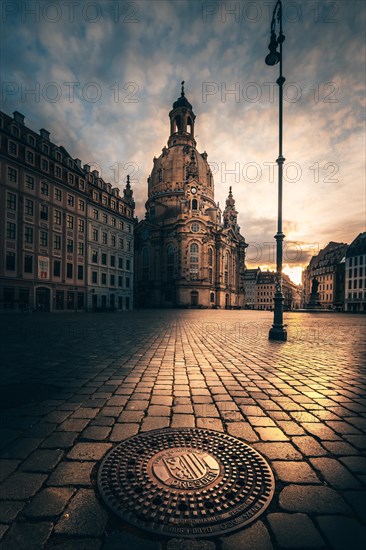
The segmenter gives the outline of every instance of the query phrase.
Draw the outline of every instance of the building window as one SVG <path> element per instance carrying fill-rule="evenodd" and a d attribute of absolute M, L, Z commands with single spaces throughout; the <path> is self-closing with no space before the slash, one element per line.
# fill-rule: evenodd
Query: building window
<path fill-rule="evenodd" d="M 199 232 L 200 227 L 198 223 L 196 223 L 196 222 L 192 224 L 191 227 L 192 232 L 196 233 Z"/>
<path fill-rule="evenodd" d="M 74 241 L 71 239 L 67 239 L 67 252 L 69 253 L 73 253 L 74 247 Z"/>
<path fill-rule="evenodd" d="M 73 264 L 71 263 L 67 263 L 67 265 L 66 274 L 67 278 L 72 278 L 73 276 Z"/>
<path fill-rule="evenodd" d="M 74 220 L 73 216 L 68 214 L 67 217 L 67 228 L 69 229 L 73 229 L 74 225 Z"/>
<path fill-rule="evenodd" d="M 54 210 L 54 224 L 57 225 L 61 226 L 62 220 L 62 215 L 61 211 L 57 210 Z"/>
<path fill-rule="evenodd" d="M 46 196 L 50 195 L 49 194 L 49 186 L 46 182 L 42 182 L 41 185 L 41 194 L 45 195 Z"/>
<path fill-rule="evenodd" d="M 27 273 L 33 273 L 33 257 L 30 255 L 25 255 L 24 260 L 24 272 Z"/>
<path fill-rule="evenodd" d="M 127 251 L 131 251 L 131 242 L 129 241 L 127 241 Z"/>
<path fill-rule="evenodd" d="M 111 218 L 111 224 L 114 228 L 116 225 L 116 218 L 112 217 Z"/>
<path fill-rule="evenodd" d="M 8 251 L 7 253 L 6 251 L 6 270 L 9 271 L 15 271 L 15 253 L 13 252 Z"/>
<path fill-rule="evenodd" d="M 102 197 L 102 204 L 105 206 L 109 205 L 108 204 L 108 197 L 104 195 Z"/>
<path fill-rule="evenodd" d="M 53 276 L 56 277 L 60 277 L 61 275 L 61 261 L 59 260 L 54 260 L 53 265 Z"/>
<path fill-rule="evenodd" d="M 74 185 L 74 178 L 73 174 L 69 173 L 68 176 L 68 182 L 70 185 Z"/>
<path fill-rule="evenodd" d="M 171 282 L 174 278 L 174 263 L 175 261 L 174 248 L 173 244 L 169 244 L 166 251 L 167 265 L 167 280 Z M 126 260 L 126 264 L 129 263 L 129 260 Z"/>
<path fill-rule="evenodd" d="M 130 278 L 128 277 L 126 277 L 126 288 L 130 288 Z"/>
<path fill-rule="evenodd" d="M 15 224 L 11 222 L 7 222 L 6 229 L 6 237 L 9 239 L 15 239 L 16 237 L 16 224 Z"/>
<path fill-rule="evenodd" d="M 127 228 L 128 233 L 131 233 L 131 227 L 128 223 Z"/>
<path fill-rule="evenodd" d="M 129 272 L 130 268 L 130 260 L 128 259 L 126 259 L 126 270 L 128 270 Z"/>
<path fill-rule="evenodd" d="M 8 150 L 9 154 L 13 156 L 17 156 L 17 152 L 18 148 L 16 143 L 12 141 L 9 141 L 8 144 Z"/>
<path fill-rule="evenodd" d="M 213 303 L 214 303 L 215 299 L 215 296 L 213 292 L 211 292 L 210 295 L 210 302 Z"/>
<path fill-rule="evenodd" d="M 210 267 L 208 272 L 209 276 L 209 283 L 212 284 L 213 282 L 213 271 L 211 267 Z"/>
<path fill-rule="evenodd" d="M 47 221 L 48 219 L 48 206 L 44 205 L 41 205 L 40 208 L 40 219 L 43 220 Z"/>
<path fill-rule="evenodd" d="M 123 269 L 123 258 L 119 257 L 118 260 L 118 265 L 119 269 Z"/>
<path fill-rule="evenodd" d="M 98 282 L 98 273 L 96 271 L 92 271 L 92 282 L 93 284 L 97 284 Z"/>
<path fill-rule="evenodd" d="M 79 178 L 79 188 L 82 190 L 86 189 L 85 188 L 85 184 L 84 180 Z"/>
<path fill-rule="evenodd" d="M 98 231 L 97 229 L 93 229 L 92 234 L 93 241 L 98 242 L 99 236 Z"/>
<path fill-rule="evenodd" d="M 101 261 L 102 265 L 107 265 L 107 255 L 108 254 L 102 253 L 101 257 Z"/>
<path fill-rule="evenodd" d="M 84 233 L 85 227 L 85 221 L 82 219 L 78 219 L 78 230 L 80 233 Z"/>
<path fill-rule="evenodd" d="M 44 246 L 44 247 L 48 246 L 48 232 L 46 231 L 40 231 L 40 246 Z"/>
<path fill-rule="evenodd" d="M 101 279 L 101 283 L 105 285 L 107 281 L 106 274 L 104 273 L 102 273 Z"/>
<path fill-rule="evenodd" d="M 26 175 L 25 178 L 25 187 L 28 189 L 34 190 L 34 177 L 30 176 L 31 175 Z"/>
<path fill-rule="evenodd" d="M 33 216 L 34 206 L 34 202 L 29 199 L 25 199 L 25 202 L 24 211 L 27 216 Z"/>
<path fill-rule="evenodd" d="M 103 213 L 102 214 L 102 222 L 106 224 L 107 224 L 108 220 L 107 214 Z"/>
<path fill-rule="evenodd" d="M 197 199 L 192 199 L 192 210 L 197 210 L 198 208 L 198 203 Z"/>
<path fill-rule="evenodd" d="M 55 166 L 55 174 L 57 178 L 61 179 L 62 177 L 62 172 L 61 167 L 57 166 Z"/>
<path fill-rule="evenodd" d="M 32 244 L 33 242 L 33 228 L 29 227 L 25 227 L 25 232 L 24 236 L 25 240 L 25 243 Z"/>
<path fill-rule="evenodd" d="M 116 256 L 112 255 L 110 257 L 110 265 L 111 267 L 115 267 L 115 257 Z"/>
<path fill-rule="evenodd" d="M 27 150 L 26 153 L 26 162 L 31 163 L 29 164 L 34 164 L 34 153 L 31 151 Z"/>
<path fill-rule="evenodd" d="M 121 287 L 123 286 L 123 278 L 124 277 L 120 276 L 118 278 L 118 286 Z"/>
<path fill-rule="evenodd" d="M 111 235 L 111 246 L 114 247 L 116 246 L 116 237 L 113 235 Z"/>
<path fill-rule="evenodd" d="M 67 202 L 68 206 L 69 206 L 73 207 L 74 205 L 74 196 L 70 194 L 67 194 Z"/>
<path fill-rule="evenodd" d="M 78 203 L 78 207 L 80 211 L 85 211 L 85 201 L 81 199 L 79 199 Z"/>
<path fill-rule="evenodd" d="M 119 240 L 119 248 L 123 250 L 124 246 L 124 240 L 125 239 L 121 238 Z"/>
<path fill-rule="evenodd" d="M 115 275 L 112 275 L 111 273 L 110 278 L 110 286 L 115 286 Z"/>
<path fill-rule="evenodd" d="M 54 193 L 55 200 L 59 201 L 59 203 L 62 199 L 62 191 L 59 189 L 55 188 Z"/>
<path fill-rule="evenodd" d="M 13 193 L 8 192 L 7 195 L 7 208 L 11 210 L 16 210 L 16 195 Z"/>
<path fill-rule="evenodd" d="M 92 263 L 98 263 L 98 252 L 96 251 L 92 251 Z"/>
<path fill-rule="evenodd" d="M 83 242 L 79 242 L 78 245 L 78 255 L 83 256 L 84 256 L 84 244 Z"/>
<path fill-rule="evenodd" d="M 7 174 L 9 182 L 17 182 L 17 170 L 13 168 L 9 167 L 8 168 Z"/>
<path fill-rule="evenodd" d="M 124 228 L 124 222 L 119 220 L 118 225 L 119 229 L 123 230 Z"/>
<path fill-rule="evenodd" d="M 54 250 L 61 250 L 61 236 L 59 235 L 54 235 Z"/>
<path fill-rule="evenodd" d="M 98 214 L 98 210 L 97 209 L 93 209 L 92 211 L 92 215 L 93 219 L 98 220 L 99 216 Z"/>
<path fill-rule="evenodd" d="M 193 242 L 190 246 L 190 278 L 194 280 L 198 278 L 198 255 L 199 251 L 198 244 L 194 243 Z"/>
<path fill-rule="evenodd" d="M 29 135 L 28 136 L 28 143 L 32 146 L 34 147 L 35 145 L 35 138 L 33 136 Z"/>
<path fill-rule="evenodd" d="M 213 265 L 213 249 L 211 248 L 209 248 L 208 253 L 208 265 L 211 266 Z"/>
<path fill-rule="evenodd" d="M 84 278 L 84 269 L 82 265 L 78 265 L 78 274 L 77 276 L 78 280 L 83 280 Z"/>
<path fill-rule="evenodd" d="M 47 160 L 45 159 L 41 159 L 41 169 L 44 171 L 48 172 L 48 168 L 49 164 Z"/>
<path fill-rule="evenodd" d="M 102 244 L 107 244 L 107 241 L 108 237 L 107 233 L 103 232 L 102 235 Z"/>
<path fill-rule="evenodd" d="M 48 144 L 47 146 L 44 142 L 42 145 L 42 149 L 44 153 L 48 155 L 49 153 L 49 149 Z"/>

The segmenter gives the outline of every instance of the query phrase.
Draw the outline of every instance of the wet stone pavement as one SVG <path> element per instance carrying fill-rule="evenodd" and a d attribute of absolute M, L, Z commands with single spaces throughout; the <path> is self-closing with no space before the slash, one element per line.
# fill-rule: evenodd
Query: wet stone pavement
<path fill-rule="evenodd" d="M 242 550 L 311 549 L 358 550 L 366 546 L 366 378 L 365 374 L 366 316 L 338 314 L 290 313 L 286 315 L 289 333 L 288 343 L 269 342 L 267 338 L 273 315 L 268 312 L 199 310 L 141 311 L 120 314 L 1 314 L 0 446 L 0 549 L 5 550 L 54 549 L 63 550 Z M 259 518 L 243 530 L 208 539 L 194 540 L 154 536 L 124 523 L 107 510 L 97 491 L 96 476 L 101 460 L 113 446 L 135 434 L 169 427 L 176 428 L 193 427 L 210 429 L 237 437 L 253 447 L 265 457 L 274 472 L 276 487 L 272 502 Z"/>

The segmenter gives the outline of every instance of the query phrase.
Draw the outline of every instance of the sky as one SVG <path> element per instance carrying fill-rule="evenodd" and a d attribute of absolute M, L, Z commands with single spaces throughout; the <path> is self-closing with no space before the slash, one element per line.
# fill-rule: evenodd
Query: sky
<path fill-rule="evenodd" d="M 104 179 L 123 189 L 127 174 L 131 175 L 138 219 L 144 218 L 144 205 L 147 198 L 147 178 L 152 168 L 153 156 L 159 156 L 169 137 L 169 110 L 180 93 L 180 83 L 184 79 L 186 94 L 197 116 L 195 128 L 198 151 L 207 151 L 215 183 L 215 197 L 223 209 L 230 184 L 233 189 L 241 232 L 249 245 L 246 262 L 248 267 L 274 268 L 277 222 L 278 91 L 278 68 L 265 65 L 272 13 L 275 3 L 269 0 L 238 2 L 208 2 L 196 0 L 94 1 L 4 0 L 1 5 L 1 109 L 10 115 L 15 109 L 25 115 L 27 125 L 34 130 L 45 128 L 51 132 L 51 140 L 67 149 L 71 155 L 99 170 Z M 283 0 L 283 24 L 286 38 L 283 47 L 284 87 L 284 197 L 283 202 L 284 270 L 297 283 L 308 260 L 330 241 L 350 243 L 365 227 L 365 5 L 363 1 L 291 1 Z"/>

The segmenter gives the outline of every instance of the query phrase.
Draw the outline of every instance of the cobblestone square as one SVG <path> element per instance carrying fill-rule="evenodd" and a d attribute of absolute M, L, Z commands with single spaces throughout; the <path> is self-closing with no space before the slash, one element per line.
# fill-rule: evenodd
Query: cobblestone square
<path fill-rule="evenodd" d="M 320 549 L 359 550 L 366 544 L 366 401 L 365 382 L 366 316 L 329 313 L 288 313 L 285 318 L 289 335 L 287 343 L 268 341 L 268 332 L 274 315 L 268 311 L 192 310 L 140 310 L 123 313 L 65 314 L 30 313 L 1 315 L 0 548 L 5 550 L 52 549 L 112 550 L 116 548 L 170 550 L 206 549 L 215 550 Z M 260 518 L 241 531 L 205 540 L 186 540 L 159 538 L 125 524 L 108 511 L 99 496 L 96 483 L 96 472 L 103 457 L 116 444 L 138 433 L 169 428 L 207 428 L 242 439 L 265 457 L 273 470 L 276 482 L 275 497 Z"/>

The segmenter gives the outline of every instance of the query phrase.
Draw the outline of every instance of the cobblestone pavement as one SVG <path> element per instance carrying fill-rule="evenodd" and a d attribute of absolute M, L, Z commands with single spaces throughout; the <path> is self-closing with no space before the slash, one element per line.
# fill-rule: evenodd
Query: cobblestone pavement
<path fill-rule="evenodd" d="M 179 550 L 362 549 L 366 543 L 366 412 L 365 381 L 366 317 L 356 315 L 295 313 L 287 314 L 289 337 L 288 343 L 269 342 L 267 337 L 273 314 L 265 312 L 201 310 L 132 311 L 124 314 L 11 314 L 1 316 L 1 372 L 0 531 L 0 549 L 112 550 L 116 549 Z M 113 445 L 137 433 L 168 426 L 209 428 L 239 437 L 267 457 L 276 477 L 276 493 L 268 509 L 257 521 L 241 531 L 215 539 L 195 542 L 154 538 L 119 521 L 102 506 L 96 490 L 96 472 L 103 456 Z"/>

